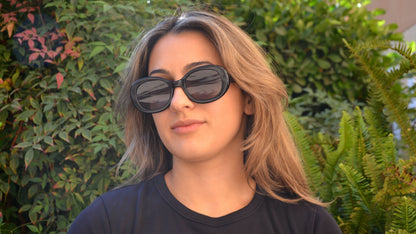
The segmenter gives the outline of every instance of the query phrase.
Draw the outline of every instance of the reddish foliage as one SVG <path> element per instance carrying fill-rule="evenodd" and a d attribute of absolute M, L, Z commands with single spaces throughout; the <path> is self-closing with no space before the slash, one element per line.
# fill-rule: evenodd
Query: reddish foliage
<path fill-rule="evenodd" d="M 64 79 L 63 75 L 59 72 L 56 74 L 57 88 L 59 89 Z"/>
<path fill-rule="evenodd" d="M 40 35 L 35 27 L 31 27 L 23 31 L 13 35 L 14 28 L 18 25 L 18 16 L 29 19 L 33 26 L 36 20 L 36 16 L 32 13 L 38 10 L 40 14 L 40 7 L 41 1 L 26 1 L 8 0 L 10 6 L 14 7 L 15 9 L 9 12 L 3 13 L 0 23 L 1 31 L 7 30 L 9 37 L 13 37 L 16 38 L 20 45 L 27 45 L 30 51 L 27 58 L 29 64 L 37 60 L 48 63 L 57 65 L 68 57 L 75 58 L 80 57 L 80 50 L 76 47 L 76 43 L 83 40 L 79 37 L 75 37 L 71 39 L 67 38 L 65 30 L 60 30 L 56 28 Z M 43 25 L 44 24 L 43 19 L 41 19 Z M 34 3 L 38 5 L 33 6 Z"/>

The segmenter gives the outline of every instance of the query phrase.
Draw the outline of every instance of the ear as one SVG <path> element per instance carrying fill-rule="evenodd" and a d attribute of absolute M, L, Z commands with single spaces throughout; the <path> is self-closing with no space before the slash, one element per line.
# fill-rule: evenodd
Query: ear
<path fill-rule="evenodd" d="M 253 109 L 253 105 L 251 96 L 247 94 L 245 94 L 244 97 L 244 106 L 243 110 L 244 114 L 248 115 L 252 115 L 254 114 Z"/>

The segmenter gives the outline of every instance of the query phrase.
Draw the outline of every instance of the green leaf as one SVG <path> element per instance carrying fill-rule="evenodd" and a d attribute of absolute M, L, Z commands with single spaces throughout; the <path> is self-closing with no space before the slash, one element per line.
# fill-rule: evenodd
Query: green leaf
<path fill-rule="evenodd" d="M 44 151 L 43 150 L 40 144 L 36 144 L 31 147 L 34 149 L 36 149 L 40 151 Z"/>
<path fill-rule="evenodd" d="M 31 186 L 28 191 L 28 197 L 29 199 L 33 197 L 38 191 L 38 186 L 39 185 L 35 184 Z"/>
<path fill-rule="evenodd" d="M 0 181 L 0 191 L 4 193 L 4 194 L 8 194 L 10 188 L 10 184 L 2 181 Z"/>
<path fill-rule="evenodd" d="M 297 84 L 293 84 L 293 87 L 292 88 L 295 93 L 301 93 L 303 91 L 302 87 Z"/>
<path fill-rule="evenodd" d="M 18 157 L 14 156 L 12 156 L 10 161 L 9 164 L 11 170 L 16 174 L 17 174 L 17 168 L 19 167 L 19 163 L 20 161 Z"/>
<path fill-rule="evenodd" d="M 42 119 L 43 115 L 42 110 L 38 110 L 40 111 L 37 111 L 33 119 L 33 122 L 38 125 L 41 125 L 42 123 Z"/>
<path fill-rule="evenodd" d="M 33 205 L 31 204 L 26 204 L 24 205 L 20 208 L 18 212 L 21 213 L 27 211 L 31 208 L 32 208 Z"/>
<path fill-rule="evenodd" d="M 285 27 L 283 26 L 278 26 L 280 27 L 275 27 L 275 29 L 274 29 L 276 33 L 282 36 L 286 36 L 287 35 L 287 31 Z"/>
<path fill-rule="evenodd" d="M 59 135 L 59 137 L 69 143 L 70 141 L 69 142 L 69 137 L 68 132 L 62 131 L 60 131 L 58 135 Z"/>
<path fill-rule="evenodd" d="M 69 22 L 66 27 L 66 32 L 68 36 L 68 38 L 72 38 L 75 28 L 76 25 L 72 22 Z"/>
<path fill-rule="evenodd" d="M 318 59 L 317 62 L 320 68 L 327 69 L 328 69 L 332 66 L 331 65 L 328 61 L 322 59 Z"/>
<path fill-rule="evenodd" d="M 44 140 L 44 142 L 52 146 L 54 145 L 53 140 L 54 139 L 50 136 L 45 136 L 43 140 Z"/>
<path fill-rule="evenodd" d="M 40 107 L 39 103 L 36 99 L 32 98 L 31 97 L 30 102 L 32 107 L 36 109 L 40 109 Z"/>
<path fill-rule="evenodd" d="M 33 225 L 29 225 L 25 226 L 28 227 L 32 232 L 39 233 L 39 231 L 38 227 L 37 227 Z"/>
<path fill-rule="evenodd" d="M 90 58 L 94 57 L 96 55 L 106 49 L 105 47 L 101 46 L 96 46 L 98 47 L 94 47 L 94 48 L 90 54 L 89 57 Z"/>
<path fill-rule="evenodd" d="M 29 149 L 26 153 L 24 158 L 25 164 L 25 168 L 27 169 L 30 164 L 31 163 L 33 159 L 34 153 L 33 149 Z"/>
<path fill-rule="evenodd" d="M 102 87 L 107 90 L 111 90 L 112 88 L 112 83 L 106 79 L 100 79 L 99 82 Z"/>
<path fill-rule="evenodd" d="M 114 69 L 114 73 L 118 73 L 124 70 L 127 64 L 125 63 L 121 63 Z"/>
<path fill-rule="evenodd" d="M 21 149 L 26 148 L 33 145 L 33 144 L 32 142 L 24 141 L 26 142 L 22 142 L 18 144 L 15 146 L 13 147 L 18 148 L 23 148 Z"/>
<path fill-rule="evenodd" d="M 83 197 L 78 193 L 74 193 L 75 196 L 77 200 L 81 202 L 83 204 L 85 204 Z"/>
<path fill-rule="evenodd" d="M 19 122 L 17 121 L 23 121 L 27 122 L 28 118 L 32 116 L 33 116 L 33 114 L 37 111 L 33 110 L 27 110 L 25 111 L 20 114 L 18 114 L 15 120 L 15 121 Z"/>
<path fill-rule="evenodd" d="M 83 129 L 81 132 L 82 136 L 88 140 L 91 141 L 91 134 L 90 130 L 86 129 Z"/>
<path fill-rule="evenodd" d="M 330 60 L 336 63 L 338 63 L 342 61 L 342 59 L 339 55 L 335 54 L 332 54 L 328 56 Z"/>
<path fill-rule="evenodd" d="M 37 222 L 38 221 L 38 217 L 36 212 L 32 212 L 34 211 L 32 209 L 29 213 L 29 218 L 32 223 L 33 224 Z"/>

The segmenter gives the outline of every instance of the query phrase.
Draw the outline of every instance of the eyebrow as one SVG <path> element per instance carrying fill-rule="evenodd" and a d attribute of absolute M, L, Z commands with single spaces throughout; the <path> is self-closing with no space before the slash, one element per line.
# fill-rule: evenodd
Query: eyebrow
<path fill-rule="evenodd" d="M 204 65 L 212 65 L 212 63 L 208 61 L 201 61 L 197 62 L 194 62 L 186 65 L 183 69 L 183 73 L 185 73 L 194 68 L 197 67 Z"/>
<path fill-rule="evenodd" d="M 212 65 L 212 63 L 208 61 L 198 61 L 200 62 L 195 62 L 185 65 L 186 66 L 182 69 L 183 71 L 183 73 L 185 73 L 194 68 L 197 67 L 204 65 Z M 167 70 L 163 69 L 154 69 L 156 70 L 152 70 L 149 74 L 149 76 L 151 76 L 156 73 L 159 73 L 168 75 L 171 73 Z"/>

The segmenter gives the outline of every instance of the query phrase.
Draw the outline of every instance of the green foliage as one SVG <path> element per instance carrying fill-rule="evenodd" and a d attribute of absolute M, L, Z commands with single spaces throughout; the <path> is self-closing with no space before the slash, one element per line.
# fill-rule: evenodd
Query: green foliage
<path fill-rule="evenodd" d="M 402 35 L 394 32 L 396 25 L 382 26 L 379 20 L 374 19 L 376 15 L 383 14 L 382 10 L 370 12 L 364 7 L 370 1 L 362 0 L 332 0 L 328 1 L 316 0 L 282 0 L 278 1 L 270 0 L 261 1 L 255 0 L 229 0 L 227 1 L 215 1 L 227 16 L 240 24 L 266 51 L 274 68 L 285 82 L 291 94 L 293 101 L 290 106 L 290 111 L 298 116 L 302 115 L 301 123 L 309 130 L 315 132 L 322 131 L 335 134 L 336 125 L 346 106 L 362 105 L 367 102 L 368 94 L 366 79 L 367 75 L 357 64 L 357 59 L 349 56 L 350 53 L 342 41 L 343 38 L 348 41 L 359 42 L 370 40 L 392 40 L 401 39 Z M 374 50 L 374 55 L 381 59 L 385 67 L 391 64 L 391 59 L 381 54 L 382 49 Z"/>
<path fill-rule="evenodd" d="M 144 28 L 157 22 L 161 15 L 173 14 L 176 8 L 176 4 L 159 1 L 115 1 L 56 0 L 52 1 L 7 1 L 1 5 L 2 19 L 1 25 L 2 29 L 0 48 L 0 172 L 0 233 L 51 233 L 66 232 L 68 226 L 80 211 L 99 195 L 120 183 L 120 178 L 115 177 L 115 166 L 124 150 L 123 131 L 116 123 L 113 114 L 113 102 L 119 85 L 117 81 L 131 51 L 130 44 Z"/>
<path fill-rule="evenodd" d="M 407 113 L 409 103 L 412 99 L 403 99 L 401 95 L 401 85 L 398 81 L 406 74 L 412 71 L 416 70 L 416 55 L 412 52 L 411 48 L 407 48 L 406 43 L 394 43 L 391 46 L 389 41 L 373 41 L 361 44 L 354 47 L 345 42 L 357 59 L 361 62 L 363 70 L 364 70 L 369 74 L 371 95 L 373 103 L 381 103 L 385 106 L 386 110 L 384 113 L 391 122 L 396 122 L 401 130 L 401 136 L 411 155 L 416 155 L 416 132 Z M 380 61 L 372 54 L 373 48 L 382 48 L 394 50 L 404 58 L 399 62 L 398 66 L 392 68 L 391 70 L 387 71 L 380 65 Z M 373 108 L 373 111 L 379 111 Z"/>
<path fill-rule="evenodd" d="M 338 221 L 344 233 L 380 233 L 390 230 L 404 230 L 410 233 L 415 232 L 416 217 L 415 213 L 416 189 L 416 177 L 412 174 L 416 160 L 414 156 L 410 160 L 397 159 L 397 152 L 392 134 L 382 134 L 366 119 L 371 115 L 369 109 L 365 109 L 365 119 L 358 107 L 352 116 L 345 112 L 340 123 L 340 138 L 334 141 L 320 133 L 314 137 L 303 136 L 299 138 L 303 131 L 298 128 L 292 128 L 298 141 L 304 160 L 306 170 L 313 190 L 325 201 L 333 201 L 330 210 Z M 292 120 L 290 125 L 297 125 Z"/>
<path fill-rule="evenodd" d="M 416 155 L 413 148 L 415 133 L 408 114 L 412 110 L 408 107 L 410 99 L 406 99 L 395 89 L 404 75 L 416 70 L 416 55 L 403 44 L 372 41 L 371 43 L 366 43 L 352 47 L 348 45 L 354 54 L 362 63 L 362 68 L 368 73 L 371 86 L 371 101 L 369 106 L 364 109 L 364 113 L 357 107 L 352 115 L 345 112 L 339 124 L 339 138 L 334 140 L 330 136 L 326 136 L 320 133 L 310 137 L 304 133 L 293 118 L 288 118 L 302 154 L 307 174 L 314 190 L 324 201 L 333 201 L 330 208 L 331 213 L 335 216 L 344 233 L 416 233 L 416 178 L 415 174 Z M 371 55 L 368 51 L 377 47 L 392 49 L 402 56 L 397 67 L 388 71 L 384 69 L 378 58 Z M 387 123 L 395 122 L 401 129 L 401 138 L 395 139 Z M 401 143 L 405 147 L 397 147 L 396 142 Z"/>

